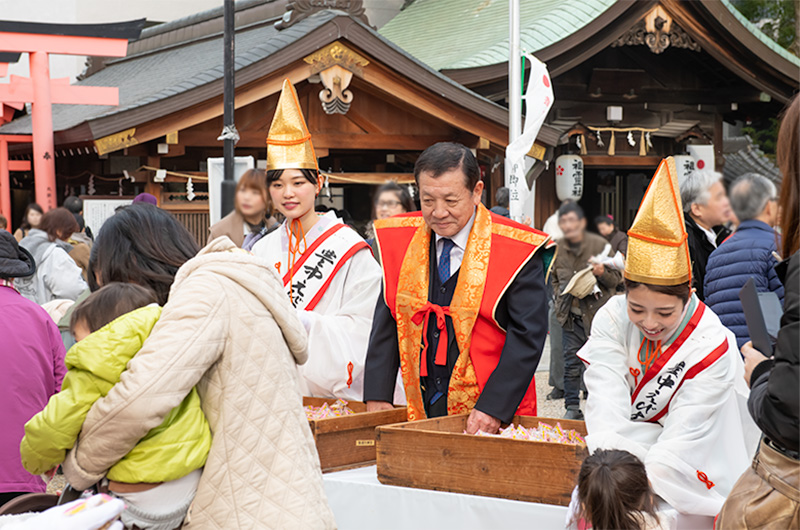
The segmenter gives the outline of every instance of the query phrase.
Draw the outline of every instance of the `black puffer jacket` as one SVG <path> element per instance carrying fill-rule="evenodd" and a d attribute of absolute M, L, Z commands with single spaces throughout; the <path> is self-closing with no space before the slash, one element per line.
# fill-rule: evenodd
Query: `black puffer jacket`
<path fill-rule="evenodd" d="M 773 360 L 764 361 L 755 367 L 751 377 L 751 391 L 748 403 L 748 407 L 752 417 L 767 438 L 779 447 L 797 453 L 800 449 L 800 374 L 800 251 L 790 258 L 786 275 L 782 278 L 785 288 L 784 311 Z"/>

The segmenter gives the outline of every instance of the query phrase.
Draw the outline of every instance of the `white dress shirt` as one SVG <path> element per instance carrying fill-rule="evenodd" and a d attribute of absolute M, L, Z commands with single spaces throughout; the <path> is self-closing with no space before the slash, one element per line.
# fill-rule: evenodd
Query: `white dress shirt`
<path fill-rule="evenodd" d="M 714 229 L 707 229 L 702 226 L 698 223 L 696 223 L 698 227 L 702 230 L 711 244 L 712 244 L 716 249 L 717 245 L 716 241 L 717 235 L 713 230 Z"/>
<path fill-rule="evenodd" d="M 454 245 L 450 252 L 450 277 L 460 268 L 469 237 L 476 215 L 475 210 L 468 223 L 455 235 L 450 238 L 453 241 Z M 442 254 L 444 244 L 442 240 L 446 238 L 436 234 L 436 256 L 438 264 Z"/>

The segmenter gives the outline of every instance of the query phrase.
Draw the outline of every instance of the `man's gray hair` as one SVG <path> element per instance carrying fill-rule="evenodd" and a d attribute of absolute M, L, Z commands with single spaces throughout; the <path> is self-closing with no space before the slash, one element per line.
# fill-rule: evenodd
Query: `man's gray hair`
<path fill-rule="evenodd" d="M 695 170 L 688 174 L 680 185 L 680 193 L 683 206 L 684 212 L 689 213 L 693 204 L 706 205 L 710 197 L 709 189 L 723 178 L 720 172 L 704 170 Z"/>
<path fill-rule="evenodd" d="M 777 190 L 775 184 L 766 177 L 756 173 L 748 173 L 739 177 L 730 187 L 730 202 L 733 210 L 740 222 L 746 221 L 756 218 L 763 212 L 769 201 L 775 199 L 777 195 Z"/>
<path fill-rule="evenodd" d="M 510 190 L 506 187 L 499 187 L 496 192 L 495 199 L 498 205 L 505 208 L 509 208 L 510 196 Z"/>

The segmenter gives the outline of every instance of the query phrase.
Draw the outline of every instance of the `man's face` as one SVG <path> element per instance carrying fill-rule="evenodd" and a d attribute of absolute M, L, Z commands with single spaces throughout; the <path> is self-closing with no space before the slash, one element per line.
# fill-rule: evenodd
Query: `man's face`
<path fill-rule="evenodd" d="M 583 237 L 586 226 L 586 218 L 581 218 L 574 212 L 569 212 L 559 218 L 559 227 L 563 233 L 566 240 L 572 243 L 578 243 L 583 240 Z"/>
<path fill-rule="evenodd" d="M 729 201 L 722 182 L 718 181 L 709 188 L 709 198 L 707 204 L 703 205 L 697 204 L 692 204 L 692 213 L 694 217 L 709 227 L 717 226 L 725 223 L 731 219 L 732 212 Z"/>
<path fill-rule="evenodd" d="M 460 167 L 446 172 L 434 178 L 432 172 L 421 172 L 419 176 L 419 188 L 422 214 L 425 221 L 436 234 L 443 237 L 453 237 L 467 224 L 480 200 L 484 185 L 480 180 L 471 191 L 467 186 L 467 178 Z"/>

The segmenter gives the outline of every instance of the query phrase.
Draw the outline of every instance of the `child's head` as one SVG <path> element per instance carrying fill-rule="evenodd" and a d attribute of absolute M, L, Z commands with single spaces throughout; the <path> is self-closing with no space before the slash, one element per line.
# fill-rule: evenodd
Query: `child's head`
<path fill-rule="evenodd" d="M 591 523 L 594 530 L 637 530 L 646 527 L 644 514 L 656 518 L 654 498 L 646 473 L 644 465 L 637 457 L 626 451 L 599 449 L 583 461 L 578 480 L 578 492 L 583 518 Z"/>
<path fill-rule="evenodd" d="M 83 301 L 75 307 L 70 320 L 70 330 L 77 342 L 103 327 L 117 318 L 127 313 L 150 304 L 158 303 L 155 293 L 149 289 L 135 284 L 125 283 L 109 283 L 90 295 Z"/>
<path fill-rule="evenodd" d="M 8 222 L 6 218 L 1 213 L 0 215 L 0 230 L 7 230 Z"/>

